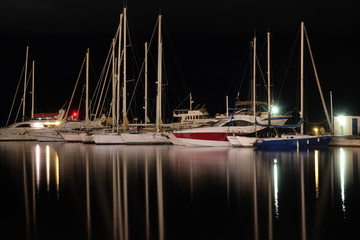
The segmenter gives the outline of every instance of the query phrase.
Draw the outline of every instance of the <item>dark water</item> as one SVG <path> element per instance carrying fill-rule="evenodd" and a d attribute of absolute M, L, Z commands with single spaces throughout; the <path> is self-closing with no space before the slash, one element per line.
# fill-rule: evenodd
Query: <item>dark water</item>
<path fill-rule="evenodd" d="M 51 144 L 31 142 L 25 143 L 0 143 L 1 216 L 0 239 L 204 239 L 326 239 L 330 238 L 355 239 L 359 228 L 360 200 L 359 158 L 360 148 L 332 148 L 316 150 L 292 151 L 257 151 L 247 148 L 201 148 L 170 146 L 103 146 L 61 143 Z"/>

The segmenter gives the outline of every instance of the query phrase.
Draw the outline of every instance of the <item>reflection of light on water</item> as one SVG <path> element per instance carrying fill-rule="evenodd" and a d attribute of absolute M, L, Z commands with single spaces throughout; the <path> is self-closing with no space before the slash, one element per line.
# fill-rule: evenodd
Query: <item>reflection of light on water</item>
<path fill-rule="evenodd" d="M 40 179 L 40 146 L 38 145 L 36 145 L 35 156 L 36 154 L 36 177 L 37 191 L 39 191 Z"/>
<path fill-rule="evenodd" d="M 59 200 L 59 158 L 57 154 L 56 155 L 55 159 L 56 175 L 56 185 L 57 197 Z"/>
<path fill-rule="evenodd" d="M 276 165 L 277 161 L 278 160 L 274 159 L 274 199 L 275 213 L 275 217 L 278 218 L 279 218 L 278 205 L 278 174 L 277 163 Z"/>
<path fill-rule="evenodd" d="M 319 165 L 318 161 L 319 157 L 319 151 L 317 150 L 315 150 L 315 180 L 316 194 L 316 198 L 319 198 Z"/>
<path fill-rule="evenodd" d="M 345 185 L 345 153 L 343 149 L 341 147 L 340 150 L 340 172 L 341 190 L 341 194 L 342 206 L 342 210 L 345 214 Z"/>
<path fill-rule="evenodd" d="M 50 149 L 48 144 L 46 147 L 46 168 L 47 184 L 47 190 L 49 193 L 50 181 Z"/>

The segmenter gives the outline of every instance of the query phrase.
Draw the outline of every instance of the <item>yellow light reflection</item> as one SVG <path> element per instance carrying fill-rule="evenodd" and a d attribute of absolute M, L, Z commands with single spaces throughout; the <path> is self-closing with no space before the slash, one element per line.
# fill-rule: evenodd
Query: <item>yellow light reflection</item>
<path fill-rule="evenodd" d="M 340 148 L 340 175 L 341 187 L 341 191 L 342 209 L 343 213 L 345 214 L 346 209 L 345 204 L 345 153 L 343 149 L 344 148 Z"/>
<path fill-rule="evenodd" d="M 46 147 L 46 168 L 47 184 L 47 190 L 49 193 L 50 181 L 50 148 L 48 144 Z"/>
<path fill-rule="evenodd" d="M 36 182 L 37 190 L 39 193 L 40 181 L 40 147 L 37 143 L 35 152 L 36 158 Z"/>
<path fill-rule="evenodd" d="M 319 156 L 319 151 L 317 150 L 315 150 L 315 185 L 316 198 L 319 198 L 319 162 L 318 164 Z"/>
<path fill-rule="evenodd" d="M 277 163 L 277 159 L 274 159 L 274 175 L 273 173 L 274 179 L 274 202 L 275 212 L 275 216 L 278 220 L 279 216 L 279 212 L 278 195 L 278 174 Z"/>

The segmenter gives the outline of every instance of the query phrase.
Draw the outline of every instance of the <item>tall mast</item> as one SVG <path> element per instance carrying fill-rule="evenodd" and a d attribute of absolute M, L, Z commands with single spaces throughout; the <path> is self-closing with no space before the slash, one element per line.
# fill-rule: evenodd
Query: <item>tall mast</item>
<path fill-rule="evenodd" d="M 28 54 L 29 46 L 27 46 L 26 50 L 26 54 L 25 71 L 24 85 L 23 102 L 23 106 L 22 121 L 25 121 L 25 105 L 26 95 L 27 79 L 27 75 L 28 59 Z"/>
<path fill-rule="evenodd" d="M 123 88 L 123 110 L 122 108 L 123 114 L 123 131 L 126 131 L 128 125 L 127 112 L 126 105 L 127 107 L 126 92 L 126 80 L 127 82 L 126 70 L 127 66 L 126 65 L 126 58 L 127 36 L 127 19 L 126 8 L 124 8 L 124 26 L 123 31 L 124 29 L 123 42 L 124 42 L 123 49 L 124 67 L 123 68 L 123 83 L 124 81 Z"/>
<path fill-rule="evenodd" d="M 88 47 L 86 54 L 86 92 L 85 109 L 85 126 L 88 127 L 89 127 L 89 49 Z"/>
<path fill-rule="evenodd" d="M 306 36 L 307 43 L 310 55 L 312 63 L 315 76 L 319 92 L 325 115 L 326 115 L 327 121 L 330 128 L 331 132 L 333 132 L 333 125 L 331 122 L 328 112 L 323 95 L 319 79 L 317 71 L 315 64 L 314 58 L 312 52 L 309 39 L 306 30 L 305 26 L 304 28 L 304 32 Z"/>
<path fill-rule="evenodd" d="M 267 91 L 268 89 L 268 122 L 270 126 L 271 124 L 271 98 L 270 94 L 271 94 L 270 90 L 271 86 L 270 79 L 270 32 L 267 32 L 267 70 L 268 86 Z"/>
<path fill-rule="evenodd" d="M 120 119 L 120 76 L 121 58 L 121 43 L 122 37 L 121 39 L 122 27 L 123 13 L 121 13 L 120 16 L 119 30 L 118 41 L 118 57 L 117 76 L 117 97 L 116 95 L 117 103 L 116 102 L 117 110 L 117 115 L 116 113 L 117 118 L 116 120 L 117 130 L 118 130 Z"/>
<path fill-rule="evenodd" d="M 115 104 L 116 88 L 115 71 L 115 39 L 113 39 L 112 44 L 112 105 L 111 103 L 112 109 L 111 108 L 112 114 L 112 119 L 113 131 L 115 131 L 116 123 L 116 108 Z"/>
<path fill-rule="evenodd" d="M 145 42 L 145 72 L 144 70 L 145 76 L 145 94 L 144 99 L 145 103 L 144 108 L 144 119 L 145 127 L 147 124 L 148 115 L 147 117 L 148 108 L 148 44 L 149 43 Z"/>
<path fill-rule="evenodd" d="M 32 102 L 31 115 L 31 119 L 35 118 L 34 117 L 34 89 L 35 73 L 35 61 L 32 61 Z"/>
<path fill-rule="evenodd" d="M 303 119 L 304 115 L 304 93 L 304 75 L 303 71 L 304 65 L 304 22 L 301 22 L 301 47 L 300 51 L 301 55 L 300 64 L 300 96 L 301 94 L 300 103 L 300 118 Z M 301 124 L 301 134 L 304 134 L 304 126 L 305 125 Z"/>
<path fill-rule="evenodd" d="M 161 100 L 162 80 L 162 48 L 161 29 L 161 23 L 162 15 L 159 15 L 158 22 L 158 72 L 157 91 L 156 120 L 156 131 L 160 131 L 161 117 Z"/>
<path fill-rule="evenodd" d="M 253 40 L 253 112 L 254 120 L 255 122 L 256 112 L 256 35 Z M 256 124 L 255 127 L 256 129 Z"/>

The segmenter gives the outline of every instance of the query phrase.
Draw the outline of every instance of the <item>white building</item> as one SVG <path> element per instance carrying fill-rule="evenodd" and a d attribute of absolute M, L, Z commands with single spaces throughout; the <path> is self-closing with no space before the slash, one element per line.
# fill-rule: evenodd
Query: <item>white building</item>
<path fill-rule="evenodd" d="M 334 136 L 351 135 L 359 135 L 360 133 L 360 116 L 335 116 L 334 119 Z"/>

